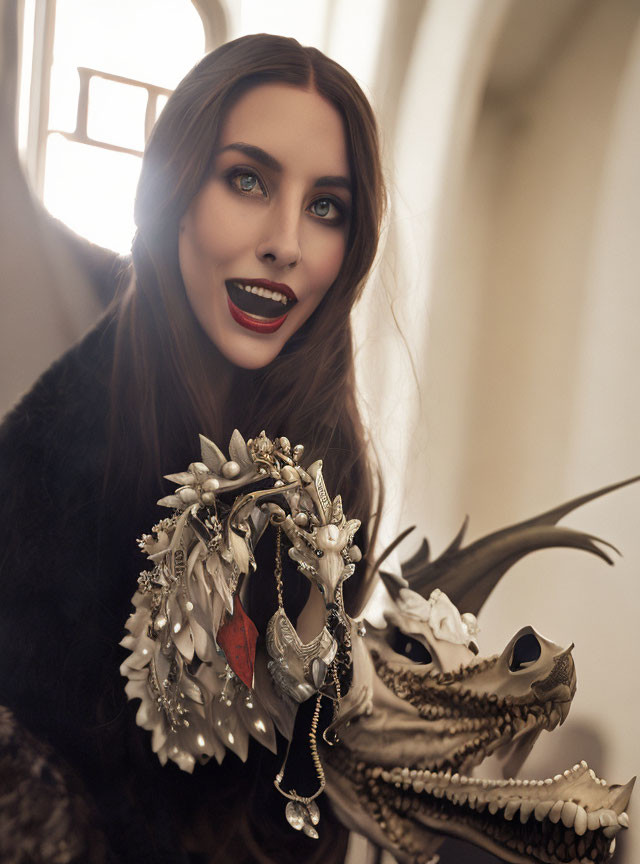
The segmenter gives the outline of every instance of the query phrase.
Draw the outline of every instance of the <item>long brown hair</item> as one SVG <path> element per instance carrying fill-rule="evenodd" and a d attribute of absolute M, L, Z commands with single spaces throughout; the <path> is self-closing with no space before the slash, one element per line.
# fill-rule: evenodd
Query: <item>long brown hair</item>
<path fill-rule="evenodd" d="M 342 493 L 346 512 L 367 524 L 372 506 L 372 483 L 363 428 L 356 403 L 350 312 L 375 257 L 384 200 L 376 124 L 370 105 L 356 82 L 343 68 L 316 49 L 302 46 L 294 39 L 262 34 L 243 37 L 222 46 L 202 59 L 177 87 L 156 123 L 145 152 L 135 205 L 137 231 L 133 244 L 133 278 L 117 309 L 116 350 L 112 386 L 111 448 L 124 472 L 134 468 L 144 494 L 149 497 L 155 478 L 186 467 L 173 461 L 184 452 L 196 457 L 197 433 L 202 432 L 225 447 L 234 425 L 248 438 L 264 428 L 271 437 L 285 433 L 294 443 L 304 443 L 308 457 L 325 459 L 329 491 Z M 353 212 L 345 257 L 340 273 L 313 315 L 266 368 L 252 372 L 236 370 L 230 405 L 220 405 L 211 376 L 212 360 L 216 350 L 198 324 L 187 300 L 178 262 L 179 221 L 209 176 L 216 145 L 228 111 L 251 87 L 270 82 L 283 82 L 302 87 L 312 87 L 333 104 L 343 119 L 353 185 Z"/>
<path fill-rule="evenodd" d="M 106 475 L 122 489 L 132 476 L 138 478 L 138 513 L 160 493 L 162 474 L 184 470 L 188 462 L 197 459 L 197 433 L 205 433 L 224 449 L 235 426 L 248 438 L 265 429 L 269 436 L 287 435 L 293 443 L 304 443 L 308 459 L 323 458 L 329 491 L 342 494 L 346 514 L 362 521 L 365 548 L 373 495 L 366 440 L 356 401 L 350 313 L 376 254 L 384 197 L 375 118 L 365 96 L 350 74 L 316 49 L 301 46 L 296 40 L 276 36 L 251 35 L 227 44 L 205 57 L 178 86 L 159 118 L 146 148 L 134 211 L 137 225 L 130 283 L 115 307 L 116 337 L 111 393 L 110 467 Z M 230 109 L 248 89 L 269 82 L 282 82 L 305 88 L 313 87 L 337 109 L 343 121 L 353 187 L 353 211 L 344 261 L 338 276 L 314 313 L 268 366 L 257 371 L 235 370 L 230 399 L 222 406 L 212 375 L 220 356 L 197 322 L 187 299 L 178 261 L 178 224 L 209 176 L 223 124 Z M 230 816 L 224 825 L 217 824 L 217 844 L 224 833 L 237 844 L 242 834 L 247 860 L 337 860 L 343 853 L 336 824 L 313 855 L 304 854 L 288 839 L 281 840 L 288 856 L 256 854 L 257 827 L 237 827 Z M 244 792 L 232 795 L 232 812 L 239 817 L 250 811 L 253 819 L 264 810 L 263 795 L 251 791 L 256 781 L 250 771 L 242 782 Z M 345 588 L 357 589 L 354 577 Z M 271 826 L 273 837 L 281 835 Z"/>

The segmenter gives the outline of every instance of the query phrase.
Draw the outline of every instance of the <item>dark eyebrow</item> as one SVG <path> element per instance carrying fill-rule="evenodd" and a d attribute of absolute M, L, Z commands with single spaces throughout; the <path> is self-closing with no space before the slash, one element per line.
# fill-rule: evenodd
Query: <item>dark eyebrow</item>
<path fill-rule="evenodd" d="M 352 191 L 352 185 L 348 178 L 341 176 L 325 176 L 317 179 L 314 184 L 314 187 L 319 187 L 330 186 L 342 188 L 350 192 Z"/>
<path fill-rule="evenodd" d="M 236 150 L 244 154 L 263 165 L 277 172 L 282 172 L 282 165 L 278 160 L 260 147 L 242 142 L 235 142 L 222 148 L 217 152 L 221 153 L 230 150 Z M 343 176 L 338 176 L 329 175 L 318 178 L 314 183 L 314 188 L 319 188 L 329 186 L 342 188 L 350 192 L 352 191 L 352 185 L 349 179 Z"/>
<path fill-rule="evenodd" d="M 241 142 L 236 142 L 220 149 L 219 153 L 231 150 L 238 150 L 256 161 L 273 170 L 278 172 L 282 171 L 282 166 L 279 161 L 261 148 L 257 146 L 248 144 Z"/>

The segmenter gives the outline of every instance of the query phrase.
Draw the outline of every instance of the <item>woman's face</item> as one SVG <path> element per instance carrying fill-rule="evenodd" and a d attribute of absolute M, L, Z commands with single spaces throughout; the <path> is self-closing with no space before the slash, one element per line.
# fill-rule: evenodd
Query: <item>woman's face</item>
<path fill-rule="evenodd" d="M 344 259 L 350 219 L 351 181 L 342 119 L 334 106 L 315 91 L 284 84 L 265 84 L 248 91 L 233 107 L 224 123 L 211 177 L 191 203 L 180 224 L 179 247 L 180 267 L 188 299 L 201 326 L 222 354 L 233 364 L 248 369 L 263 368 L 278 355 L 287 341 L 312 314 L 336 278 Z"/>

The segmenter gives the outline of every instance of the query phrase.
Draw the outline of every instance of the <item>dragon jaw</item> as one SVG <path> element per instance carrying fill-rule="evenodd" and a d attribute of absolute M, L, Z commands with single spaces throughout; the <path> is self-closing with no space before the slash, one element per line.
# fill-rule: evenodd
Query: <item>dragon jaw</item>
<path fill-rule="evenodd" d="M 328 788 L 332 803 L 340 818 L 393 854 L 401 864 L 427 864 L 447 834 L 472 843 L 513 864 L 540 862 L 547 864 L 600 864 L 609 860 L 615 849 L 616 833 L 629 825 L 625 810 L 632 791 L 634 780 L 623 787 L 608 786 L 583 762 L 547 780 L 496 780 L 476 779 L 463 774 L 400 766 L 389 768 L 355 759 L 353 755 L 336 752 L 327 756 Z"/>
<path fill-rule="evenodd" d="M 411 664 L 391 647 L 393 628 L 419 636 L 416 622 L 398 612 L 397 604 L 386 631 L 371 629 L 359 642 L 356 672 L 342 722 L 337 723 L 341 744 L 325 751 L 329 796 L 341 820 L 388 850 L 403 864 L 427 864 L 447 834 L 472 843 L 509 862 L 560 864 L 608 861 L 615 848 L 615 834 L 629 825 L 625 811 L 634 781 L 625 787 L 607 786 L 582 762 L 547 780 L 477 779 L 471 776 L 472 769 L 497 750 L 510 752 L 508 765 L 518 768 L 542 730 L 552 730 L 566 718 L 575 689 L 575 671 L 570 649 L 561 649 L 527 627 L 517 633 L 499 656 L 480 659 L 464 645 L 438 640 L 425 622 L 421 641 L 437 659 L 430 664 Z M 446 665 L 453 657 L 457 666 Z"/>

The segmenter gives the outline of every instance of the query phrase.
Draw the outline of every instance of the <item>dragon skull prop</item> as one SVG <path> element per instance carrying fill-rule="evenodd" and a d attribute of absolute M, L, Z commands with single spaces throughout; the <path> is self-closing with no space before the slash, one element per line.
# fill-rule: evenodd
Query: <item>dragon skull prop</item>
<path fill-rule="evenodd" d="M 557 526 L 559 520 L 576 507 L 623 484 L 609 487 L 462 547 L 466 525 L 442 556 L 431 562 L 426 541 L 398 576 L 371 570 L 369 576 L 383 579 L 387 598 L 383 627 L 371 626 L 364 613 L 353 619 L 345 610 L 341 588 L 362 557 L 353 539 L 361 523 L 344 515 L 340 496 L 329 497 L 319 461 L 302 468 L 303 447 L 283 437 L 271 441 L 264 433 L 246 442 L 236 430 L 227 456 L 201 435 L 201 461 L 167 478 L 179 487 L 158 503 L 173 511 L 138 542 L 152 565 L 140 575 L 123 645 L 130 652 L 122 667 L 128 697 L 141 699 L 135 720 L 152 734 L 151 745 L 163 764 L 170 759 L 186 772 L 214 757 L 221 762 L 228 748 L 246 760 L 250 735 L 275 752 L 276 729 L 290 741 L 290 754 L 273 782 L 288 801 L 285 814 L 292 827 L 317 837 L 319 812 L 315 799 L 325 790 L 341 822 L 391 852 L 401 864 L 437 862 L 436 850 L 446 835 L 468 840 L 508 862 L 604 864 L 614 854 L 617 832 L 629 826 L 626 811 L 633 784 L 609 786 L 583 762 L 545 780 L 473 778 L 472 769 L 496 751 L 502 751 L 507 772 L 515 775 L 542 730 L 552 730 L 566 719 L 577 681 L 570 649 L 555 645 L 527 626 L 517 632 L 499 656 L 480 658 L 475 615 L 506 569 L 532 550 L 552 546 L 578 547 L 611 561 L 598 538 Z M 275 533 L 276 559 L 274 569 L 277 608 L 261 635 L 242 605 L 256 567 L 254 548 L 266 531 Z M 311 584 L 307 602 L 295 621 L 290 620 L 283 604 L 284 552 Z M 290 765 L 299 759 L 305 747 L 311 776 L 303 780 Z"/>

